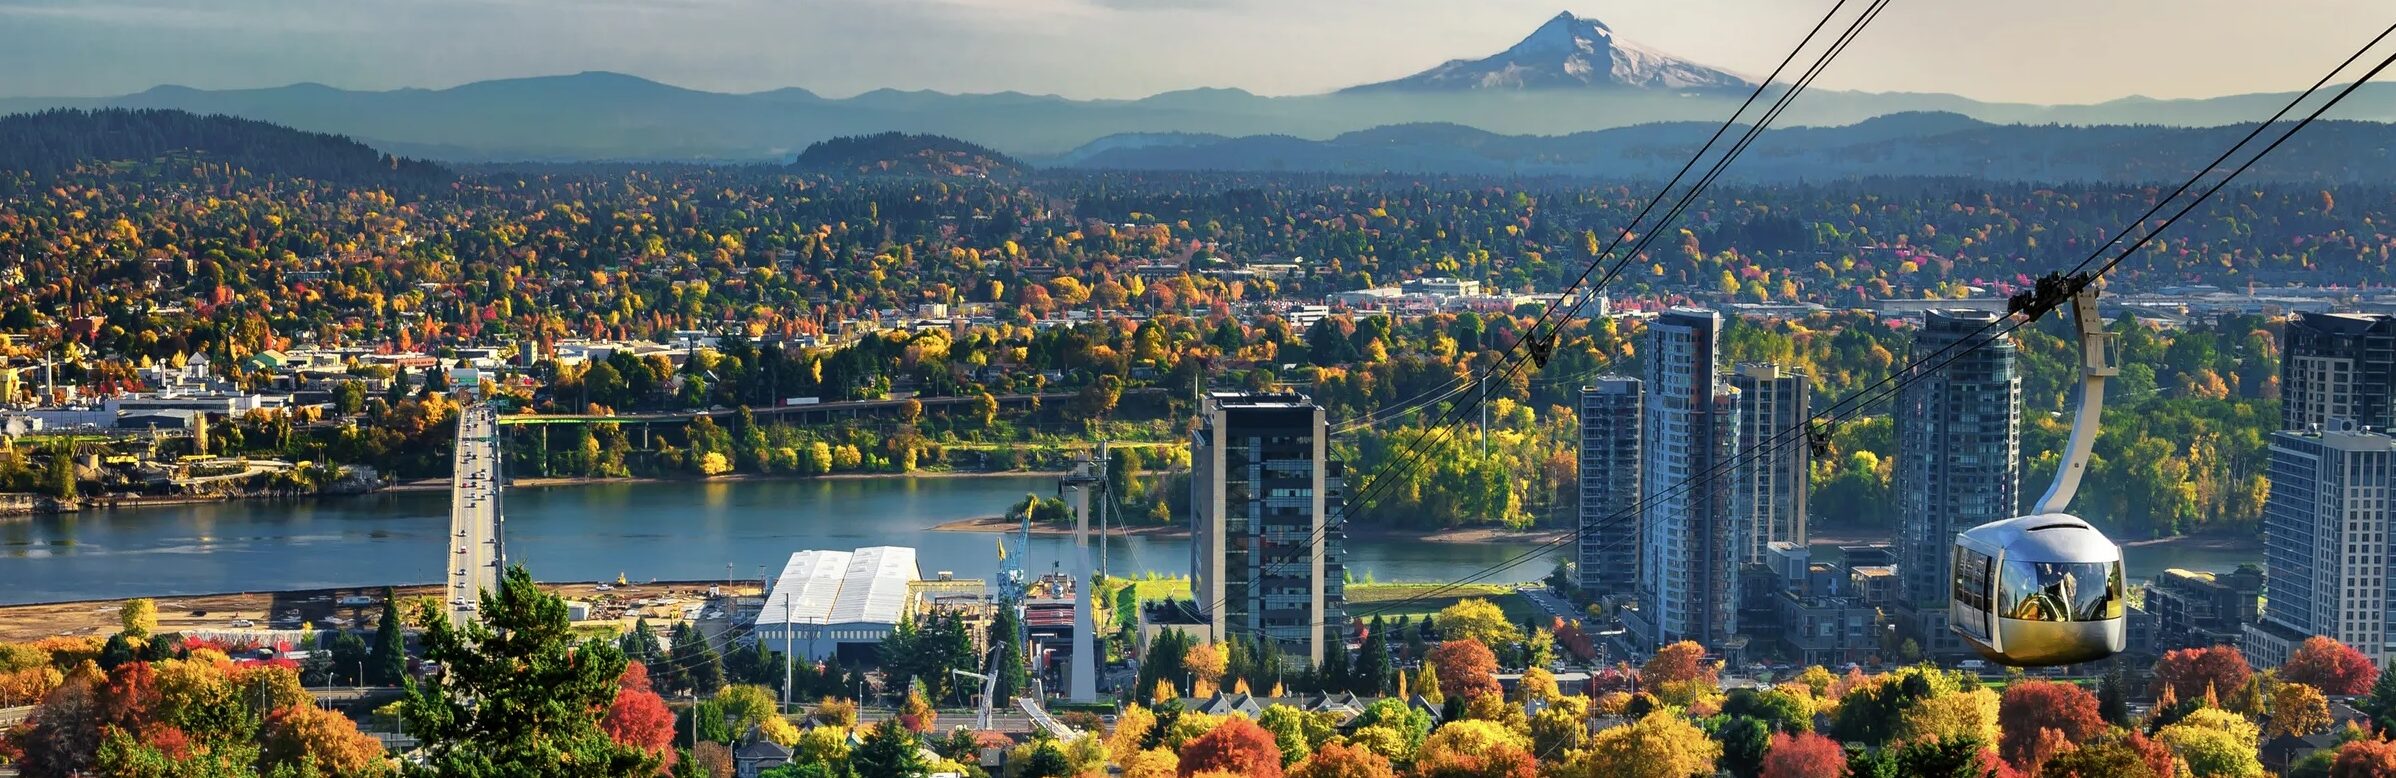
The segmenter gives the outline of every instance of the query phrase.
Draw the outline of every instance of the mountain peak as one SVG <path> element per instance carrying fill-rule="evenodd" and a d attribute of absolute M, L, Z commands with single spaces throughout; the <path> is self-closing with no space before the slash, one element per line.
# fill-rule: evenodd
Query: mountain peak
<path fill-rule="evenodd" d="M 1582 89 L 1631 89 L 1673 91 L 1705 91 L 1748 88 L 1753 82 L 1732 73 L 1684 60 L 1618 37 L 1605 22 L 1563 11 L 1550 19 L 1509 49 L 1479 60 L 1454 60 L 1403 79 L 1351 88 L 1345 91 L 1408 91 Z"/>

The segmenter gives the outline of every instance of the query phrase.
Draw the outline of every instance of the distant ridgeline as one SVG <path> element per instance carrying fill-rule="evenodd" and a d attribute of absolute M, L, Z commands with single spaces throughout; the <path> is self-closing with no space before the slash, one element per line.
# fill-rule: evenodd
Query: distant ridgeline
<path fill-rule="evenodd" d="M 220 115 L 201 115 L 179 110 L 132 109 L 62 110 L 0 116 L 0 170 L 23 170 L 45 179 L 92 164 L 128 167 L 185 159 L 229 164 L 254 174 L 352 183 L 425 183 L 449 179 L 450 171 L 435 163 L 390 156 L 347 137 L 303 131 L 265 122 Z M 162 165 L 160 171 L 173 171 L 174 165 Z"/>
<path fill-rule="evenodd" d="M 799 171 L 837 175 L 858 175 L 998 177 L 1024 174 L 1029 168 L 1011 157 L 988 148 L 950 137 L 889 132 L 870 135 L 832 138 L 812 145 L 798 155 L 791 167 Z"/>

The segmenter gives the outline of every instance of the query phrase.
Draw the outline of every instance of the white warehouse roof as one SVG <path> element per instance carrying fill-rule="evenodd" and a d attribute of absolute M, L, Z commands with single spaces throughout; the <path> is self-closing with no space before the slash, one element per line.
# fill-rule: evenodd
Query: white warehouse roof
<path fill-rule="evenodd" d="M 764 601 L 756 621 L 759 626 L 787 624 L 895 624 L 904 617 L 910 583 L 918 578 L 915 548 L 884 546 L 864 548 L 856 551 L 807 550 L 792 554 Z"/>

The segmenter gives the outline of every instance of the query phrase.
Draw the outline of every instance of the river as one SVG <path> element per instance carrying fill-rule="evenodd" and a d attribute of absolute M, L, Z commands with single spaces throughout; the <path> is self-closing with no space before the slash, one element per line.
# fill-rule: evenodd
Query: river
<path fill-rule="evenodd" d="M 802 549 L 899 545 L 916 547 L 923 575 L 949 570 L 961 577 L 992 577 L 997 569 L 997 534 L 929 531 L 949 520 L 998 514 L 1028 493 L 1055 494 L 1053 476 L 648 482 L 512 488 L 505 497 L 505 535 L 509 557 L 545 580 L 706 579 L 731 575 L 750 580 L 779 569 L 789 554 Z M 449 497 L 443 492 L 408 492 L 315 500 L 229 502 L 97 511 L 0 523 L 0 604 L 438 582 L 447 542 Z M 1347 550 L 1353 575 L 1384 581 L 1431 581 L 1461 578 L 1535 548 L 1527 543 L 1439 544 L 1396 538 L 1350 539 Z M 1190 544 L 1184 538 L 1111 538 L 1110 567 L 1119 574 L 1187 574 Z M 1067 538 L 1034 536 L 1026 569 L 1036 575 L 1062 560 Z M 1499 582 L 1534 580 L 1547 574 L 1554 563 L 1543 554 L 1489 580 Z"/>

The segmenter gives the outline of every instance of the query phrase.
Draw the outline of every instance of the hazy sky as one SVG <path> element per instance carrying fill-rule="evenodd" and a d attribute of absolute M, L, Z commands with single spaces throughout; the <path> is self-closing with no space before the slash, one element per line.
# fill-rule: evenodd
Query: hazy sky
<path fill-rule="evenodd" d="M 1831 3 L 1824 0 L 974 0 L 0 0 L 0 96 L 119 95 L 167 82 L 216 89 L 313 81 L 351 88 L 438 87 L 491 78 L 612 69 L 698 89 L 747 92 L 795 85 L 836 97 L 879 87 L 979 92 L 1009 90 L 1083 97 L 1134 97 L 1190 87 L 1237 87 L 1264 94 L 1302 94 L 1402 76 L 1452 58 L 1485 56 L 1512 44 L 1561 9 L 1602 19 L 1623 36 L 1701 62 L 1757 76 L 1768 70 Z M 1988 101 L 2087 102 L 2126 96 L 2189 97 L 2302 88 L 2396 17 L 2387 0 L 1896 0 L 1818 83 L 1824 88 L 1958 93 Z"/>

